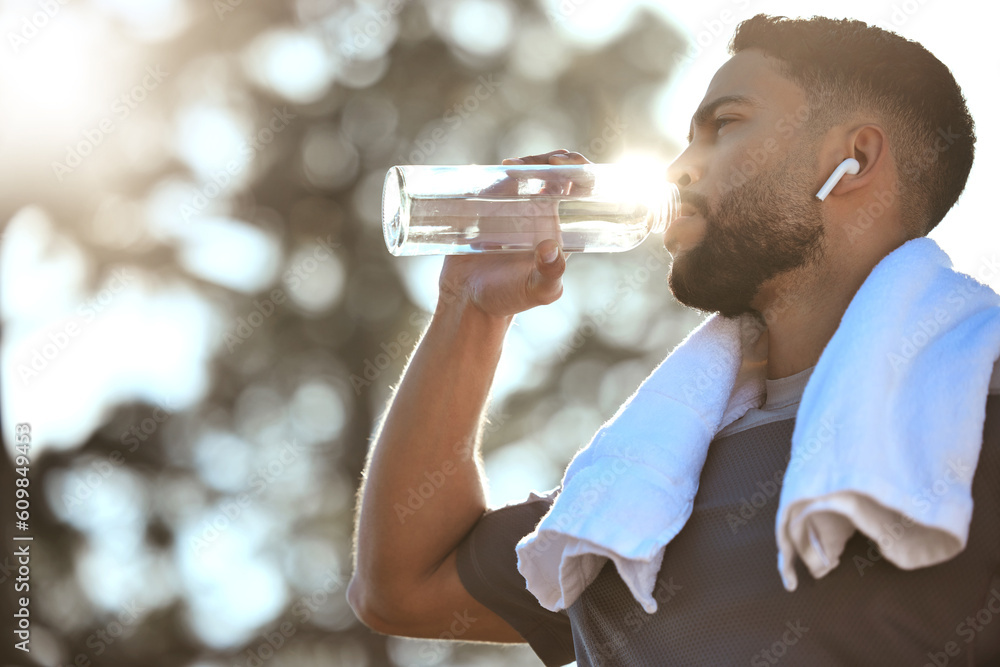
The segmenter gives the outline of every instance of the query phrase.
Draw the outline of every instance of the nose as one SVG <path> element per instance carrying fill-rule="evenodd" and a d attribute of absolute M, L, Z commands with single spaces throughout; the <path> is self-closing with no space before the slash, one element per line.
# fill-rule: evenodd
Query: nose
<path fill-rule="evenodd" d="M 701 168 L 696 165 L 689 148 L 676 158 L 667 169 L 667 179 L 681 187 L 689 186 L 701 179 L 702 173 Z"/>

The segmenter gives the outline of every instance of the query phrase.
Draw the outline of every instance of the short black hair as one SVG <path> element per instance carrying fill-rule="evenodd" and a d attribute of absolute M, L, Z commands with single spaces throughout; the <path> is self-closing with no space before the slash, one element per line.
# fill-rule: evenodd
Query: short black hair
<path fill-rule="evenodd" d="M 810 124 L 818 123 L 823 131 L 858 111 L 873 111 L 886 131 L 899 178 L 899 193 L 904 223 L 911 237 L 926 235 L 949 211 L 965 187 L 974 158 L 975 128 L 960 88 L 950 70 L 921 44 L 862 21 L 821 17 L 794 19 L 759 14 L 738 24 L 728 49 L 731 55 L 751 48 L 778 60 L 780 72 L 804 89 L 810 109 L 820 112 L 810 117 Z"/>

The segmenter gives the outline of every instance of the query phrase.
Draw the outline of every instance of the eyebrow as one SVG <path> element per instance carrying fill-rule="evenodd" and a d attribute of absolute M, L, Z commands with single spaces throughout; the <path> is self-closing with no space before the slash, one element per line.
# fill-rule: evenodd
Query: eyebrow
<path fill-rule="evenodd" d="M 718 108 L 726 104 L 735 104 L 749 106 L 756 108 L 762 108 L 763 104 L 757 99 L 749 96 L 741 95 L 728 95 L 716 99 L 700 107 L 694 114 L 687 138 L 688 143 L 693 142 L 693 137 L 694 127 L 705 125 Z"/>

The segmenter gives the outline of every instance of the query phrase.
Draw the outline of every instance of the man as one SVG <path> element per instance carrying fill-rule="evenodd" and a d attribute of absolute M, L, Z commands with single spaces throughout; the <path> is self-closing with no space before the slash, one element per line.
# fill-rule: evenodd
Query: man
<path fill-rule="evenodd" d="M 731 48 L 733 56 L 716 74 L 692 121 L 689 145 L 671 167 L 670 178 L 680 186 L 685 216 L 670 225 L 663 240 L 674 258 L 668 283 L 680 303 L 728 317 L 755 312 L 766 327 L 766 402 L 716 434 L 705 461 L 691 518 L 667 548 L 654 592 L 659 608 L 650 615 L 637 604 L 610 562 L 566 611 L 550 611 L 538 604 L 518 570 L 514 548 L 548 510 L 559 490 L 487 513 L 476 444 L 504 335 L 515 313 L 559 299 L 565 258 L 553 241 L 541 241 L 533 255 L 454 256 L 444 262 L 438 308 L 405 373 L 371 452 L 360 501 L 355 572 L 347 595 L 358 616 L 375 631 L 414 637 L 529 643 L 546 665 L 721 664 L 960 664 L 1000 664 L 1000 654 L 1000 372 L 992 372 L 981 453 L 973 482 L 974 510 L 966 549 L 946 563 L 905 572 L 884 560 L 876 544 L 858 532 L 847 544 L 837 568 L 818 580 L 802 571 L 796 592 L 785 591 L 775 568 L 776 495 L 788 457 L 797 408 L 807 380 L 855 294 L 881 259 L 910 239 L 925 235 L 943 218 L 963 189 L 973 160 L 974 129 L 959 88 L 947 68 L 919 45 L 860 22 L 823 19 L 789 21 L 759 15 L 738 26 Z M 858 160 L 858 173 L 845 175 L 823 202 L 814 195 L 845 157 Z M 504 163 L 570 163 L 586 161 L 576 153 L 558 151 Z M 403 517 L 394 509 L 423 484 L 423 507 Z"/>

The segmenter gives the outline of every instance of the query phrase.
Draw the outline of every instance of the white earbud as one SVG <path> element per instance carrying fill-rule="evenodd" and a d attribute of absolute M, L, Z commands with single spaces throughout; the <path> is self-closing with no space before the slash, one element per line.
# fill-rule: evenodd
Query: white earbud
<path fill-rule="evenodd" d="M 836 185 L 845 173 L 856 174 L 860 171 L 860 163 L 855 158 L 848 158 L 841 162 L 816 195 L 818 199 L 824 200 Z"/>

